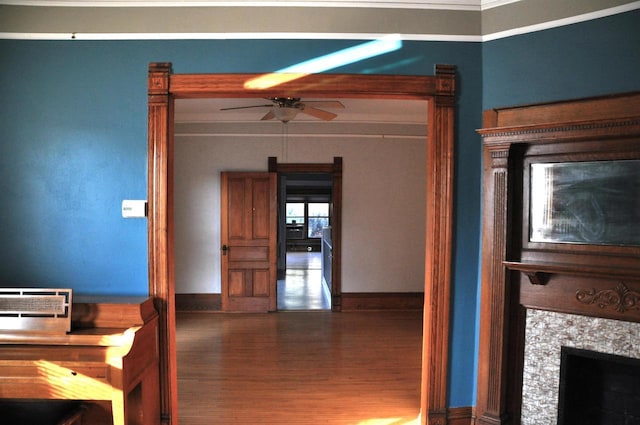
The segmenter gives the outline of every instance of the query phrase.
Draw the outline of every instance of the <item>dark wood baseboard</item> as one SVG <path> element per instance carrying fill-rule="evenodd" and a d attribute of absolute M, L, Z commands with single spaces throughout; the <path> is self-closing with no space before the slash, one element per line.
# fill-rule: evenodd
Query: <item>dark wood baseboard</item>
<path fill-rule="evenodd" d="M 456 408 L 448 408 L 448 418 L 447 425 L 475 425 L 475 409 L 472 407 L 458 407 Z"/>
<path fill-rule="evenodd" d="M 221 311 L 221 294 L 196 293 L 198 294 L 175 294 L 175 301 L 176 311 L 190 312 Z"/>
<path fill-rule="evenodd" d="M 342 293 L 341 296 L 342 301 L 341 306 L 341 311 L 370 310 L 422 310 L 424 303 L 424 293 L 420 292 L 411 292 L 409 293 Z"/>

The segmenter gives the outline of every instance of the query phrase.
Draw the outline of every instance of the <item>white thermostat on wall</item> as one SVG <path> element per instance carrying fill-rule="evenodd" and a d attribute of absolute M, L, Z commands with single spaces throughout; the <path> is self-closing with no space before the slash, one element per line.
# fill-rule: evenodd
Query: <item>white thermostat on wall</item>
<path fill-rule="evenodd" d="M 147 208 L 147 204 L 146 200 L 122 200 L 122 218 L 142 218 L 146 217 Z"/>

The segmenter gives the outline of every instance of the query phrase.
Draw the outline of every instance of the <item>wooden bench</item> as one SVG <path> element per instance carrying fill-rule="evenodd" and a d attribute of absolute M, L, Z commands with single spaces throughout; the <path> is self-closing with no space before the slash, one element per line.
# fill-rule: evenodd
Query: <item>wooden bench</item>
<path fill-rule="evenodd" d="M 82 402 L 66 401 L 46 401 L 0 400 L 0 419 L 4 425 L 83 425 L 83 416 L 87 406 Z"/>
<path fill-rule="evenodd" d="M 113 425 L 157 425 L 160 421 L 159 371 L 158 360 L 158 316 L 151 299 L 113 297 L 85 299 L 76 297 L 72 308 L 71 331 L 67 333 L 41 332 L 30 330 L 18 333 L 15 329 L 0 330 L 0 399 L 87 401 L 95 401 L 101 404 L 108 403 Z M 83 415 L 72 416 L 61 424 L 79 424 Z M 0 411 L 0 422 L 5 423 Z M 26 421 L 15 424 L 31 424 Z"/>

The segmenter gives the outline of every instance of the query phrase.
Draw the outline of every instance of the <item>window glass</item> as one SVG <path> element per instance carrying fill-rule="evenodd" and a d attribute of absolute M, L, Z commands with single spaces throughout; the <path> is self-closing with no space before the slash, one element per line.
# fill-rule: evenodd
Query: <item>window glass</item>
<path fill-rule="evenodd" d="M 329 203 L 309 203 L 308 206 L 308 238 L 318 238 L 322 237 L 322 231 L 323 227 L 329 226 Z"/>
<path fill-rule="evenodd" d="M 286 203 L 286 223 L 289 224 L 297 223 L 298 224 L 303 224 L 305 221 L 305 205 L 302 201 L 298 203 Z"/>

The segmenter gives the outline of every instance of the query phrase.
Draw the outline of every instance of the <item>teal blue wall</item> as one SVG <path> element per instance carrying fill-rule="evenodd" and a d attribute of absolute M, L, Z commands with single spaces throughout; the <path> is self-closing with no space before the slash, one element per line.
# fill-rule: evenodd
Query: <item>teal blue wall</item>
<path fill-rule="evenodd" d="M 175 73 L 269 72 L 359 43 L 355 41 L 287 40 L 144 41 L 30 41 L 0 40 L 0 230 L 0 286 L 33 285 L 71 287 L 76 293 L 147 295 L 147 265 L 146 219 L 122 219 L 119 206 L 123 199 L 146 199 L 147 124 L 146 93 L 147 66 L 151 62 L 172 62 Z M 474 129 L 481 128 L 481 111 L 486 108 L 634 90 L 640 90 L 640 11 L 589 22 L 485 43 L 405 42 L 399 51 L 331 71 L 341 73 L 432 75 L 435 63 L 457 64 L 459 92 L 456 135 L 456 193 L 449 406 L 454 407 L 475 405 L 479 271 L 481 173 L 481 142 Z"/>
<path fill-rule="evenodd" d="M 148 64 L 155 61 L 172 62 L 175 73 L 203 73 L 268 72 L 360 43 L 356 41 L 285 40 L 143 41 L 28 41 L 2 40 L 0 44 L 1 81 L 0 126 L 2 130 L 0 152 L 0 286 L 33 285 L 72 287 L 77 294 L 148 294 L 146 219 L 122 219 L 119 205 L 123 199 L 146 199 L 147 121 L 146 81 Z M 359 73 L 433 75 L 435 63 L 456 64 L 459 72 L 459 109 L 457 113 L 456 208 L 452 349 L 451 403 L 456 406 L 473 405 L 476 294 L 478 280 L 480 181 L 480 142 L 475 130 L 481 124 L 481 47 L 479 43 L 405 42 L 399 51 L 333 70 L 337 73 Z"/>
<path fill-rule="evenodd" d="M 640 90 L 640 10 L 543 31 L 483 43 L 483 109 L 601 95 L 605 94 Z"/>

